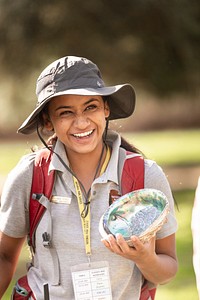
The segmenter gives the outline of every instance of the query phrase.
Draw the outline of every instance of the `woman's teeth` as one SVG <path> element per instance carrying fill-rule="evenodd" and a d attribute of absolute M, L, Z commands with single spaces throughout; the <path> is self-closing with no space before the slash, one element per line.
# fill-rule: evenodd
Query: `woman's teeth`
<path fill-rule="evenodd" d="M 93 132 L 93 130 L 90 131 L 82 133 L 79 133 L 73 134 L 74 136 L 80 138 L 88 136 L 92 134 Z"/>

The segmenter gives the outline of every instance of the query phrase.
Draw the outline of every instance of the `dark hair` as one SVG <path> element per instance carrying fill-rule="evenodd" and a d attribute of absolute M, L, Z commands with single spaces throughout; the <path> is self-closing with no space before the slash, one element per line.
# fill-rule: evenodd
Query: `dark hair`
<path fill-rule="evenodd" d="M 43 114 L 46 114 L 48 117 L 48 105 L 46 104 L 43 109 L 39 112 L 38 117 L 38 121 L 37 119 L 38 125 L 39 128 L 40 126 L 43 130 L 45 124 L 44 123 L 44 119 Z"/>
<path fill-rule="evenodd" d="M 140 150 L 133 145 L 128 142 L 125 138 L 121 136 L 121 147 L 128 151 L 135 153 L 140 154 L 144 156 L 144 155 L 141 150 Z"/>

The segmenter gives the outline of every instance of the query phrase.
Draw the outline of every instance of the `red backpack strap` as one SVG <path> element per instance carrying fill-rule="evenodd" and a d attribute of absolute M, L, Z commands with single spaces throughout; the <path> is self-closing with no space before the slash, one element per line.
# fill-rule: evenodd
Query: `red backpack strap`
<path fill-rule="evenodd" d="M 127 152 L 127 158 L 126 159 L 123 168 L 121 180 L 121 185 L 122 193 L 123 195 L 132 191 L 135 190 L 144 188 L 144 158 L 140 155 L 136 155 L 132 157 L 131 156 L 134 153 Z M 128 155 L 130 155 L 129 159 Z"/>
<path fill-rule="evenodd" d="M 13 290 L 11 298 L 13 300 L 26 300 L 31 299 L 36 300 L 36 299 L 29 285 L 27 275 L 22 276 L 24 277 L 19 278 L 14 287 Z"/>
<path fill-rule="evenodd" d="M 34 165 L 33 172 L 32 185 L 30 197 L 29 212 L 30 231 L 29 232 L 29 244 L 33 249 L 34 251 L 34 234 L 38 224 L 45 210 L 45 207 L 37 200 L 40 198 L 40 194 L 43 194 L 49 199 L 52 193 L 53 186 L 54 182 L 55 173 L 56 172 L 52 171 L 48 173 L 49 166 L 51 159 L 51 154 L 47 160 L 43 157 L 43 152 L 38 152 L 40 153 L 36 155 L 36 159 L 38 160 L 38 156 L 40 156 L 40 163 L 35 163 Z"/>
<path fill-rule="evenodd" d="M 35 249 L 35 244 L 34 237 L 35 231 L 45 211 L 45 207 L 38 201 L 42 193 L 49 199 L 52 193 L 53 186 L 54 182 L 55 173 L 54 171 L 48 172 L 51 159 L 51 152 L 47 149 L 43 149 L 38 151 L 35 158 L 33 170 L 32 186 L 31 188 L 29 208 L 29 216 L 30 228 L 28 238 L 28 242 L 30 247 L 31 247 L 34 253 Z M 13 300 L 30 299 L 36 299 L 29 285 L 27 275 L 25 275 L 18 280 L 13 290 L 12 298 Z"/>
<path fill-rule="evenodd" d="M 141 291 L 140 297 L 139 300 L 154 300 L 155 298 L 156 291 L 156 287 L 152 288 L 149 288 L 148 283 L 149 282 L 145 282 L 145 283 L 142 288 Z"/>

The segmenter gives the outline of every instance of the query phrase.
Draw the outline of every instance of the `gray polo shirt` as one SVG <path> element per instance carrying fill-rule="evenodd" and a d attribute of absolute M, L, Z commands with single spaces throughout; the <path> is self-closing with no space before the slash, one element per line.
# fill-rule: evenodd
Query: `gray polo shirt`
<path fill-rule="evenodd" d="M 87 262 L 83 237 L 80 215 L 72 176 L 62 164 L 56 155 L 53 155 L 49 168 L 49 172 L 56 169 L 56 177 L 53 192 L 53 196 L 58 196 L 64 199 L 64 203 L 55 201 L 51 202 L 47 201 L 44 204 L 47 208 L 38 226 L 36 233 L 36 252 L 34 258 L 33 265 L 28 272 L 28 277 L 29 283 L 36 296 L 37 300 L 43 299 L 43 284 L 48 282 L 50 287 L 51 300 L 69 299 L 70 300 L 74 299 L 74 295 L 70 267 Z M 120 148 L 120 136 L 114 132 L 110 132 L 108 137 L 110 145 L 112 143 L 112 155 L 106 170 L 102 175 L 94 180 L 91 189 L 91 251 L 92 249 L 91 261 L 108 261 L 111 281 L 113 300 L 125 300 L 129 299 L 138 300 L 142 283 L 142 276 L 134 262 L 123 258 L 108 251 L 102 243 L 98 228 L 100 218 L 107 208 L 109 204 L 109 190 L 114 189 L 119 190 L 118 173 L 118 165 L 122 163 L 125 158 L 124 149 Z M 18 165 L 14 168 L 8 176 L 3 192 L 1 201 L 0 226 L 0 230 L 9 236 L 14 237 L 22 237 L 27 234 L 29 226 L 29 220 L 28 216 L 30 192 L 34 159 L 35 154 L 33 153 L 22 158 Z M 177 225 L 174 213 L 174 202 L 168 182 L 161 168 L 153 161 L 145 159 L 145 188 L 154 188 L 162 191 L 168 198 L 170 205 L 170 213 L 168 217 L 168 222 L 164 224 L 157 234 L 156 238 L 163 238 L 175 233 L 177 229 Z M 58 153 L 68 165 L 68 162 L 63 144 L 59 140 L 55 147 L 55 152 Z M 52 248 L 45 248 L 43 245 L 42 235 L 45 231 L 50 232 L 52 244 Z"/>

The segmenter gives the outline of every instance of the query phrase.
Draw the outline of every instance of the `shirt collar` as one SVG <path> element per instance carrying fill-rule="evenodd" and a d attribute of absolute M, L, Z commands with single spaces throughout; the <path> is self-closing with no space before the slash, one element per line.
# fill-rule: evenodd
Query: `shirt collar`
<path fill-rule="evenodd" d="M 121 139 L 120 135 L 116 132 L 111 130 L 109 130 L 107 136 L 107 140 L 106 138 L 107 143 L 111 148 L 111 157 L 106 170 L 104 174 L 101 176 L 99 180 L 102 182 L 104 182 L 111 181 L 117 183 L 115 184 L 119 184 L 119 157 L 121 152 L 124 152 L 124 149 L 120 148 L 121 143 Z"/>
<path fill-rule="evenodd" d="M 64 144 L 59 140 L 57 140 L 57 141 L 54 148 L 54 152 L 52 156 L 52 159 L 49 166 L 49 172 L 51 172 L 53 170 L 62 171 L 60 172 L 65 172 L 66 170 L 65 166 L 62 163 L 58 157 L 55 153 L 57 153 L 65 163 L 69 166 L 69 164 L 65 149 Z"/>

